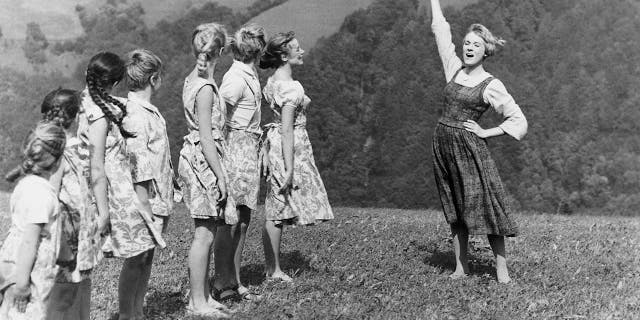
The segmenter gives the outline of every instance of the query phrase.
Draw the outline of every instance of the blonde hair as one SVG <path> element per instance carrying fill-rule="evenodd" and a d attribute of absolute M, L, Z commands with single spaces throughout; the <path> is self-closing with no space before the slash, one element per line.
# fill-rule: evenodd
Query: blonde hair
<path fill-rule="evenodd" d="M 497 46 L 504 46 L 506 41 L 499 37 L 494 36 L 490 30 L 483 25 L 478 23 L 473 23 L 468 29 L 468 33 L 472 32 L 482 38 L 485 44 L 485 53 L 487 57 L 494 55 L 496 51 Z"/>
<path fill-rule="evenodd" d="M 231 48 L 235 59 L 244 63 L 255 61 L 259 58 L 266 44 L 264 28 L 255 24 L 249 24 L 240 28 L 234 35 L 234 37 L 231 42 Z"/>
<path fill-rule="evenodd" d="M 196 67 L 200 76 L 205 78 L 207 75 L 208 63 L 219 56 L 220 50 L 226 46 L 228 37 L 226 29 L 223 25 L 216 23 L 206 23 L 196 27 L 192 35 L 192 46 L 193 52 L 197 59 L 197 63 Z"/>
<path fill-rule="evenodd" d="M 150 50 L 144 49 L 136 49 L 127 54 L 128 58 L 126 65 L 126 72 L 128 88 L 132 91 L 137 91 L 143 89 L 149 85 L 150 79 L 154 74 L 158 74 L 162 67 L 162 62 L 160 58 Z"/>
<path fill-rule="evenodd" d="M 28 136 L 23 147 L 23 160 L 21 164 L 9 172 L 5 177 L 8 181 L 12 182 L 22 175 L 29 174 L 40 175 L 55 168 L 66 147 L 66 136 L 63 128 L 55 123 L 49 122 L 40 122 L 37 126 Z"/>

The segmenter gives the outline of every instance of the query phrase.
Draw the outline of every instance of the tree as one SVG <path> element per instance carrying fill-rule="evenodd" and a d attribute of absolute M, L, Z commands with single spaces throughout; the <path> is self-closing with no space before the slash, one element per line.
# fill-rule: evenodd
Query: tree
<path fill-rule="evenodd" d="M 27 26 L 25 42 L 22 48 L 25 56 L 31 64 L 35 65 L 39 65 L 43 64 L 47 61 L 46 56 L 46 50 L 49 44 L 45 36 L 40 27 L 40 25 L 34 22 L 29 22 Z"/>

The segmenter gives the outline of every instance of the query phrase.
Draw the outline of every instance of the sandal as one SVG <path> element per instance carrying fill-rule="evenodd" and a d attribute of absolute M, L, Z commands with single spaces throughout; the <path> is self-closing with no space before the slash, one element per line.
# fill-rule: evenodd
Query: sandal
<path fill-rule="evenodd" d="M 211 297 L 212 295 L 214 301 L 218 302 L 231 300 L 235 301 L 240 299 L 241 298 L 238 293 L 235 286 L 232 288 L 227 288 L 221 289 L 213 288 L 211 291 Z"/>

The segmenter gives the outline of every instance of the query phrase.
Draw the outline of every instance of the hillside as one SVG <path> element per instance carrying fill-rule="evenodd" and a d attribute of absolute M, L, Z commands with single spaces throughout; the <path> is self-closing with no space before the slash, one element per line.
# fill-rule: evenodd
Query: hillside
<path fill-rule="evenodd" d="M 309 48 L 314 46 L 319 38 L 328 36 L 337 32 L 345 17 L 357 10 L 365 8 L 376 0 L 290 0 L 285 3 L 264 12 L 251 21 L 260 24 L 272 32 L 280 32 L 292 30 L 296 32 L 297 36 L 303 47 Z M 450 1 L 446 1 L 446 5 L 458 8 L 464 7 L 465 5 L 477 2 L 477 0 L 454 0 Z"/>
<path fill-rule="evenodd" d="M 53 2 L 46 0 L 0 0 L 0 25 L 4 38 L 15 39 L 24 39 L 27 22 L 35 22 L 39 24 L 46 36 L 50 39 L 65 39 L 77 37 L 83 32 L 75 10 L 76 5 L 82 5 L 90 8 L 102 4 L 106 0 L 57 0 Z M 148 26 L 152 26 L 161 19 L 180 17 L 188 9 L 211 1 L 205 0 L 127 0 L 128 3 L 140 2 L 146 13 L 144 19 Z M 253 0 L 215 0 L 219 4 L 237 10 L 244 8 L 253 3 Z"/>

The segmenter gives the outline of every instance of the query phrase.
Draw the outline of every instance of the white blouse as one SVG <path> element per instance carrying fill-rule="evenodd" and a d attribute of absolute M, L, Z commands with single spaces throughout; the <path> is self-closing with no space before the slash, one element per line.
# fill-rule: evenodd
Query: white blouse
<path fill-rule="evenodd" d="M 487 86 L 483 93 L 484 102 L 490 104 L 494 110 L 504 117 L 504 121 L 499 126 L 503 131 L 517 140 L 521 140 L 527 132 L 528 124 L 526 119 L 520 108 L 513 98 L 507 91 L 503 83 L 497 79 L 493 79 Z M 442 62 L 447 83 L 452 80 L 455 74 L 463 65 L 462 60 L 455 54 L 455 46 L 452 41 L 452 37 L 449 23 L 442 17 L 434 17 L 432 25 L 432 30 L 435 36 L 437 46 Z M 454 82 L 463 86 L 472 87 L 477 85 L 492 75 L 486 71 L 482 77 L 469 77 L 465 72 L 459 72 Z"/>

